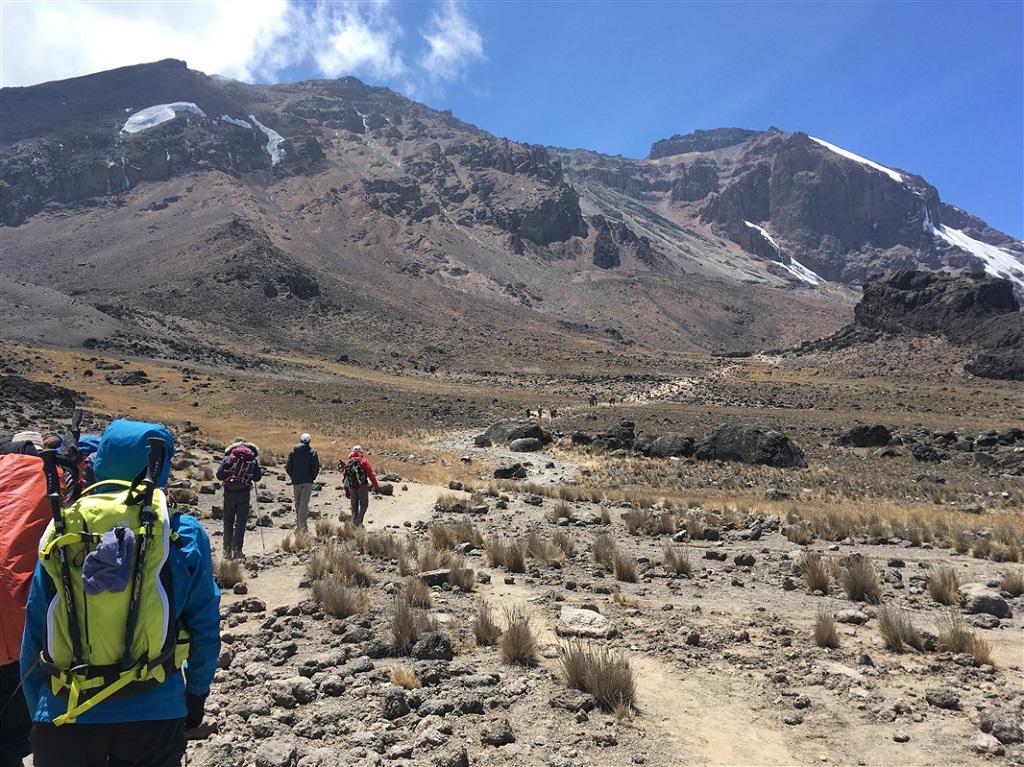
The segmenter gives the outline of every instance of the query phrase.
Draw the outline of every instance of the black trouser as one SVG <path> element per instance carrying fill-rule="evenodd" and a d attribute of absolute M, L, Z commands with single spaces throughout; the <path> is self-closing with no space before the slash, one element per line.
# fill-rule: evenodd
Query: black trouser
<path fill-rule="evenodd" d="M 0 736 L 0 767 L 20 767 L 22 760 L 30 751 L 29 735 L 32 723 L 20 685 L 20 669 L 18 661 L 0 666 Z"/>
<path fill-rule="evenodd" d="M 250 511 L 250 489 L 233 490 L 225 487 L 224 494 L 224 514 L 223 518 L 224 532 L 224 546 L 225 554 L 230 556 L 234 553 L 242 553 L 246 525 Z"/>
<path fill-rule="evenodd" d="M 180 767 L 186 748 L 184 718 L 178 719 L 106 724 L 66 724 L 58 727 L 49 723 L 35 723 L 31 736 L 34 767 Z"/>

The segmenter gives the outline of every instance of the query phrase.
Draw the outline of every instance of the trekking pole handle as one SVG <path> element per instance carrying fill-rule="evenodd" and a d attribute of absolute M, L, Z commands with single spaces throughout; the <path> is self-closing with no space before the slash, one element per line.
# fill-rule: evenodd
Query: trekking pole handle
<path fill-rule="evenodd" d="M 155 486 L 158 478 L 163 467 L 166 443 L 162 438 L 156 437 L 150 437 L 146 439 L 149 444 L 149 452 L 147 470 L 146 476 L 144 481 L 150 486 Z"/>

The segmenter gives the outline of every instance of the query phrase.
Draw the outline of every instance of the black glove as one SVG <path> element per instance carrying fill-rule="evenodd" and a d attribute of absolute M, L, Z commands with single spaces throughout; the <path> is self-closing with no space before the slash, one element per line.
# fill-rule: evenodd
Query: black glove
<path fill-rule="evenodd" d="M 202 724 L 205 710 L 205 704 L 208 694 L 200 695 L 196 695 L 186 692 L 186 700 L 187 714 L 185 718 L 185 727 L 187 731 L 195 728 Z"/>

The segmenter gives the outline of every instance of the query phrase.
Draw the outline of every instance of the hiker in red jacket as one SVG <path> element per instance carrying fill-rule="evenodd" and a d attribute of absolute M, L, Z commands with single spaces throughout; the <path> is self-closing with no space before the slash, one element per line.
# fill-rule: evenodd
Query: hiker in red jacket
<path fill-rule="evenodd" d="M 350 501 L 352 518 L 355 525 L 362 526 L 369 502 L 369 489 L 371 485 L 376 496 L 380 495 L 380 487 L 368 460 L 363 455 L 361 446 L 357 445 L 353 448 L 348 460 L 343 467 L 345 494 Z"/>

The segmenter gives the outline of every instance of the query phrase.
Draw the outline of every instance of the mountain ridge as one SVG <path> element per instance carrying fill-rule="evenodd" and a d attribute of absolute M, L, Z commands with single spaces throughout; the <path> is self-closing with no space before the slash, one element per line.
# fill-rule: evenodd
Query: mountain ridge
<path fill-rule="evenodd" d="M 440 355 L 451 365 L 484 367 L 500 343 L 502 364 L 515 367 L 540 357 L 558 365 L 592 363 L 595 349 L 625 348 L 643 352 L 746 351 L 795 344 L 836 331 L 850 319 L 858 283 L 875 271 L 904 268 L 993 270 L 993 265 L 960 246 L 981 243 L 1024 286 L 1024 245 L 940 201 L 937 190 L 910 173 L 903 184 L 859 160 L 840 155 L 803 134 L 727 129 L 671 137 L 651 147 L 656 159 L 636 160 L 514 142 L 355 78 L 257 86 L 192 71 L 182 61 L 167 60 L 64 81 L 0 92 L 3 158 L 0 162 L 0 209 L 7 279 L 45 286 L 55 272 L 73 281 L 76 302 L 178 313 L 216 324 L 227 310 L 237 330 L 262 344 L 306 347 L 384 367 L 407 364 L 438 344 L 437 333 L 462 353 Z M 163 103 L 180 109 L 134 133 L 122 132 L 129 116 Z M 353 337 L 358 327 L 371 327 L 390 352 Z"/>

